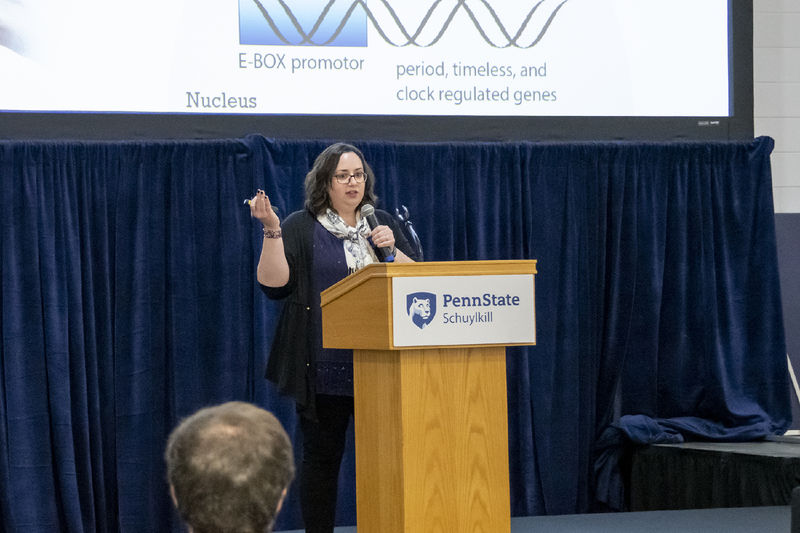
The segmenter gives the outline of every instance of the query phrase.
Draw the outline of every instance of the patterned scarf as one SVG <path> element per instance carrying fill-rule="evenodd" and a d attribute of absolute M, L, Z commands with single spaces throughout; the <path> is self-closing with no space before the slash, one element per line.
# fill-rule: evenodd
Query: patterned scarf
<path fill-rule="evenodd" d="M 318 215 L 317 219 L 327 231 L 342 240 L 349 273 L 352 273 L 373 262 L 379 262 L 367 238 L 371 231 L 365 218 L 360 218 L 355 228 L 348 226 L 337 213 L 328 208 L 325 213 Z"/>

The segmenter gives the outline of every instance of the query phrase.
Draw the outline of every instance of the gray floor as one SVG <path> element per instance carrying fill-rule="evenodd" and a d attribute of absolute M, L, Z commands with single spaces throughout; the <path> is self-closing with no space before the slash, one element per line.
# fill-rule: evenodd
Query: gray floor
<path fill-rule="evenodd" d="M 791 525 L 791 506 L 776 506 L 774 507 L 760 507 L 666 511 L 548 516 L 511 518 L 511 533 L 545 532 L 550 533 L 573 533 L 577 532 L 596 533 L 677 533 L 789 533 Z M 356 533 L 356 527 L 338 527 L 335 533 Z M 302 533 L 301 529 L 285 533 Z"/>

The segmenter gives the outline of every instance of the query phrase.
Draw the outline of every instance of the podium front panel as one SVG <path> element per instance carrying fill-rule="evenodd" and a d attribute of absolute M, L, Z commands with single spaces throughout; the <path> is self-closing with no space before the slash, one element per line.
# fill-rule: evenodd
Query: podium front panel
<path fill-rule="evenodd" d="M 510 526 L 510 509 L 505 348 L 501 347 L 460 348 L 452 348 L 387 351 L 355 350 L 354 355 L 356 470 L 358 530 L 367 533 L 400 533 L 482 531 L 496 533 L 508 533 Z"/>

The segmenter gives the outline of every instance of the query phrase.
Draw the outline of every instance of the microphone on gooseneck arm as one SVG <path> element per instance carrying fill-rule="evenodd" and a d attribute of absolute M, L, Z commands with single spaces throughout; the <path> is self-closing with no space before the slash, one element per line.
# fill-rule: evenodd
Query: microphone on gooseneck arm
<path fill-rule="evenodd" d="M 369 204 L 364 204 L 361 208 L 361 214 L 366 220 L 371 230 L 380 225 L 374 213 L 374 207 Z M 378 257 L 381 262 L 394 262 L 394 255 L 389 247 L 376 247 Z"/>

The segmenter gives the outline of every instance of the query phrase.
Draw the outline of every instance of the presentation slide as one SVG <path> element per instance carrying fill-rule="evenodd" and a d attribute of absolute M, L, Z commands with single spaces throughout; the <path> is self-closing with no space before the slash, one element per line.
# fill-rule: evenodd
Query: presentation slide
<path fill-rule="evenodd" d="M 287 115 L 512 116 L 730 117 L 729 0 L 214 0 L 0 0 L 0 111 Z"/>

